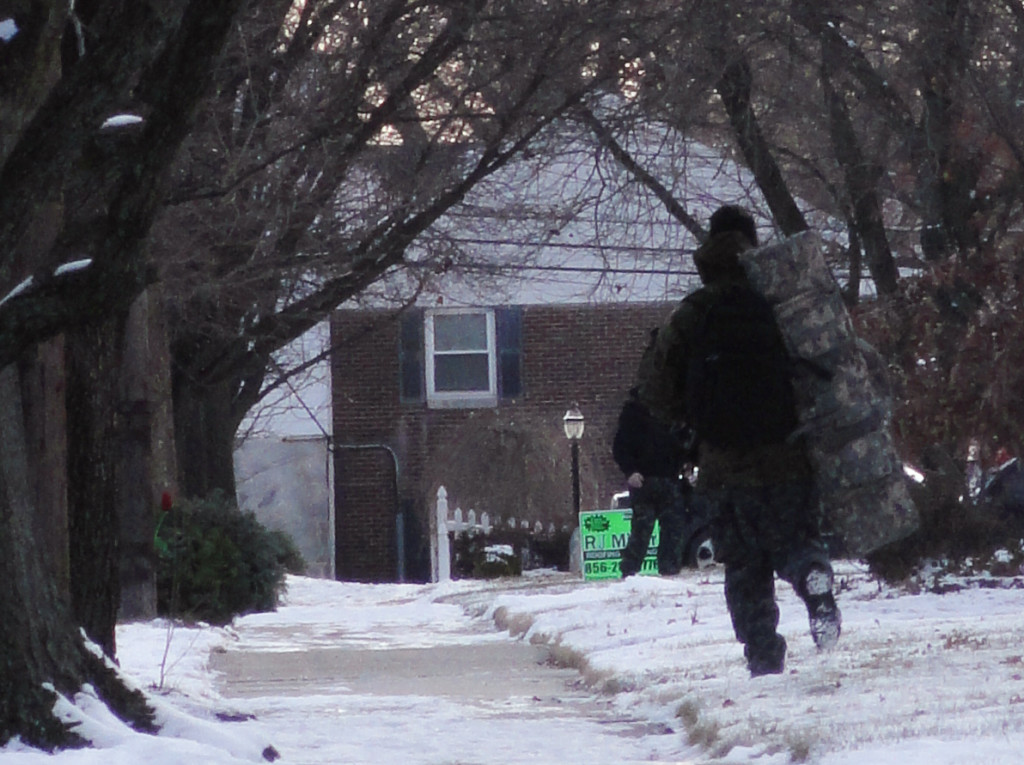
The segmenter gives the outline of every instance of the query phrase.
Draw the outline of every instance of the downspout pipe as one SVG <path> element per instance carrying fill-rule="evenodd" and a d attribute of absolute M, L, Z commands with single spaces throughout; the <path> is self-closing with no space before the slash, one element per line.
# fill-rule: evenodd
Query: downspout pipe
<path fill-rule="evenodd" d="M 396 510 L 395 518 L 396 532 L 397 580 L 401 583 L 405 583 L 406 579 L 405 544 L 405 531 L 404 514 L 401 510 L 399 489 L 400 483 L 400 469 L 398 456 L 393 448 L 383 443 L 364 443 L 352 444 L 336 443 L 333 438 L 329 440 L 331 450 L 348 450 L 352 451 L 369 450 L 384 451 L 390 456 L 393 466 L 393 493 Z"/>

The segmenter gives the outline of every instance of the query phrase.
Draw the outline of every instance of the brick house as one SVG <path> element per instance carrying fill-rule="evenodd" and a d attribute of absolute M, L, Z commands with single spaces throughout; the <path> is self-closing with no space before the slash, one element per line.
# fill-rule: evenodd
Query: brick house
<path fill-rule="evenodd" d="M 402 580 L 423 581 L 429 577 L 428 520 L 439 486 L 445 485 L 451 505 L 544 524 L 573 525 L 570 446 L 562 429 L 562 417 L 574 401 L 585 416 L 585 432 L 580 442 L 581 508 L 607 507 L 613 493 L 623 489 L 623 477 L 611 459 L 610 446 L 619 409 L 632 382 L 650 328 L 662 322 L 673 304 L 665 301 L 409 309 L 400 314 L 383 310 L 340 310 L 332 317 L 332 392 L 336 510 L 336 570 L 338 579 L 373 582 Z"/>
<path fill-rule="evenodd" d="M 406 310 L 343 307 L 330 320 L 330 404 L 333 495 L 334 567 L 336 579 L 367 582 L 426 581 L 430 575 L 429 532 L 439 486 L 446 487 L 449 505 L 495 518 L 573 526 L 570 445 L 562 429 L 562 417 L 575 401 L 586 419 L 580 445 L 581 510 L 607 507 L 625 482 L 610 454 L 614 426 L 652 328 L 661 324 L 674 304 L 698 282 L 688 257 L 698 241 L 652 191 L 598 144 L 589 129 L 575 134 L 571 125 L 546 138 L 548 152 L 526 155 L 476 186 L 457 211 L 436 223 L 436 251 L 454 251 L 460 264 L 482 266 L 478 271 L 441 268 L 433 282 L 421 271 L 413 281 L 422 302 Z M 626 138 L 628 149 L 668 184 L 673 197 L 698 220 L 705 220 L 721 202 L 740 202 L 756 210 L 758 194 L 753 177 L 715 149 L 654 127 Z M 367 300 L 411 295 L 410 285 L 399 278 Z M 420 256 L 435 270 L 428 243 L 411 246 L 406 265 L 415 266 Z"/>
<path fill-rule="evenodd" d="M 611 457 L 611 441 L 619 410 L 631 385 L 651 328 L 663 322 L 672 306 L 696 284 L 690 260 L 679 256 L 697 246 L 694 236 L 586 130 L 578 134 L 568 128 L 550 141 L 565 141 L 562 150 L 518 161 L 475 190 L 463 208 L 440 223 L 439 249 L 451 247 L 471 263 L 531 265 L 492 291 L 488 270 L 441 272 L 434 292 L 423 291 L 418 306 L 401 312 L 350 308 L 336 311 L 331 320 L 331 394 L 335 499 L 335 563 L 337 579 L 361 581 L 425 581 L 429 576 L 429 520 L 440 485 L 447 489 L 449 505 L 495 517 L 573 526 L 570 446 L 561 426 L 564 413 L 576 401 L 586 421 L 580 445 L 581 509 L 606 508 L 625 482 Z M 755 200 L 753 177 L 712 148 L 654 129 L 629 137 L 629 149 L 670 183 L 672 195 L 701 221 L 723 201 Z"/>

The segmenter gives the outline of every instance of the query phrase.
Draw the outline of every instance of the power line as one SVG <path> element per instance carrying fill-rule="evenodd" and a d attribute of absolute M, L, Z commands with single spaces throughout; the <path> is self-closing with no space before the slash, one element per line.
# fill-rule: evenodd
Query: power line
<path fill-rule="evenodd" d="M 656 255 L 675 257 L 685 254 L 678 248 L 664 246 L 619 244 L 609 245 L 590 243 L 583 243 L 548 241 L 525 241 L 517 239 L 510 239 L 459 237 L 446 237 L 452 242 L 458 244 L 493 246 L 513 246 L 523 248 L 547 248 L 571 250 L 587 250 L 599 252 L 615 251 L 641 253 L 650 253 Z"/>
<path fill-rule="evenodd" d="M 692 276 L 698 275 L 696 269 L 656 269 L 584 266 L 563 266 L 519 263 L 501 264 L 482 262 L 470 262 L 460 261 L 451 263 L 450 269 L 457 271 L 485 271 L 490 273 L 535 271 L 540 272 L 595 273 L 611 275 Z M 404 264 L 410 267 L 429 269 L 438 269 L 441 264 L 427 261 L 411 261 Z"/>

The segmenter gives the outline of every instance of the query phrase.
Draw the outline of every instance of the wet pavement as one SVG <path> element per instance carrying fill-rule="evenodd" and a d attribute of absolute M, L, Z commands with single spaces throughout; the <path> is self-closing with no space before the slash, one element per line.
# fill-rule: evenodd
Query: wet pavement
<path fill-rule="evenodd" d="M 331 639 L 325 641 L 322 625 L 305 645 L 301 631 L 287 636 L 293 648 L 282 647 L 281 635 L 260 635 L 261 627 L 240 622 L 238 647 L 211 656 L 212 668 L 220 674 L 219 693 L 253 716 L 269 734 L 284 763 L 309 764 L 372 763 L 414 765 L 514 765 L 518 763 L 583 763 L 597 765 L 642 762 L 686 762 L 670 755 L 681 748 L 680 734 L 616 708 L 615 698 L 589 689 L 576 669 L 558 666 L 551 661 L 548 648 L 516 640 L 479 620 L 453 640 L 450 623 L 438 645 L 430 645 L 430 635 L 418 635 L 418 646 L 396 645 L 386 637 L 368 648 L 366 632 L 349 635 L 341 623 Z"/>

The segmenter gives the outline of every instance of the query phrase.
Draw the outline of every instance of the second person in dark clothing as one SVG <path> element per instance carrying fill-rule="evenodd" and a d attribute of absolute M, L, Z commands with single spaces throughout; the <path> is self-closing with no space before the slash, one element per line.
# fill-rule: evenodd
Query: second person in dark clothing
<path fill-rule="evenodd" d="M 613 457 L 627 479 L 632 511 L 631 535 L 621 554 L 620 567 L 624 578 L 639 572 L 647 553 L 655 522 L 660 526 L 657 560 L 660 575 L 673 575 L 679 572 L 682 566 L 688 485 L 680 476 L 686 451 L 684 444 L 675 432 L 662 422 L 654 418 L 638 399 L 635 387 L 620 412 L 613 444 Z"/>

